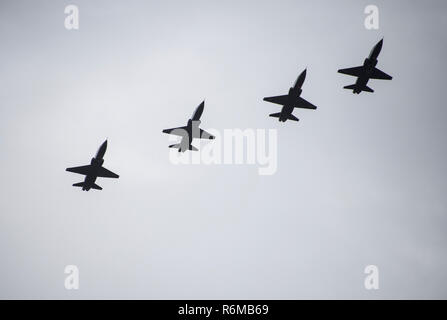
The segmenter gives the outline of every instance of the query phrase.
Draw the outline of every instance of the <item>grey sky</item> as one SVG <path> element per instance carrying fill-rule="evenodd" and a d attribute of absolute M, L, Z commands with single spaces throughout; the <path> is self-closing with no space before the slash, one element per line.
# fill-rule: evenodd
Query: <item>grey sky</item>
<path fill-rule="evenodd" d="M 268 299 L 333 298 L 447 298 L 447 242 L 446 155 L 445 67 L 447 18 L 445 1 L 87 1 L 2 1 L 0 5 L 0 141 L 1 151 L 0 162 L 0 298 Z M 278 132 L 278 172 L 271 176 L 259 176 L 255 166 L 174 166 L 168 161 L 168 138 L 160 130 L 184 124 L 195 107 L 206 98 L 202 128 L 276 128 Z M 354 83 L 354 78 L 336 73 L 337 69 L 360 65 L 374 44 L 384 36 L 384 44 L 377 67 L 393 76 L 393 81 L 371 80 L 370 85 L 376 93 L 355 95 L 341 87 Z M 280 109 L 261 100 L 266 96 L 284 94 L 305 66 L 308 70 L 302 96 L 319 107 L 317 111 L 295 110 L 300 122 L 280 123 L 267 115 Z M 99 179 L 104 191 L 83 192 L 71 186 L 84 178 L 64 171 L 66 167 L 87 164 L 105 138 L 110 139 L 104 166 L 120 175 L 120 180 Z M 71 32 L 64 28 L 64 7 L 70 3 L 80 6 L 80 30 Z M 380 30 L 370 32 L 363 27 L 364 9 L 367 4 L 376 4 L 380 11 Z M 67 292 L 64 287 L 64 265 L 75 264 L 80 268 L 80 290 Z M 380 290 L 368 291 L 363 287 L 365 265 L 376 264 L 380 271 Z"/>

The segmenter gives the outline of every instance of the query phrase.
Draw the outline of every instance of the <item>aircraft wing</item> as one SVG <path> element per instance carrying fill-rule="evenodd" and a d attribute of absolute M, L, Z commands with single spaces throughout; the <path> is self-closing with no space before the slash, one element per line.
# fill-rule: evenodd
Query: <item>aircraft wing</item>
<path fill-rule="evenodd" d="M 103 167 L 102 167 L 98 170 L 97 175 L 97 177 L 112 178 L 119 178 L 119 175 L 116 174 Z"/>
<path fill-rule="evenodd" d="M 380 70 L 376 68 L 374 68 L 374 69 L 371 76 L 369 77 L 372 79 L 376 79 L 391 80 L 392 78 L 392 77 Z"/>
<path fill-rule="evenodd" d="M 163 133 L 171 134 L 180 136 L 184 136 L 187 135 L 187 128 L 185 125 L 184 127 L 180 127 L 168 129 L 163 130 Z"/>
<path fill-rule="evenodd" d="M 215 137 L 206 131 L 202 129 L 200 129 L 200 138 L 203 139 L 210 139 L 210 140 L 215 138 Z"/>
<path fill-rule="evenodd" d="M 359 67 L 348 68 L 344 69 L 339 69 L 338 72 L 344 74 L 350 75 L 352 76 L 359 77 L 363 75 L 364 74 L 364 70 L 363 66 L 359 66 Z"/>
<path fill-rule="evenodd" d="M 317 107 L 311 103 L 300 97 L 298 97 L 297 101 L 292 105 L 296 108 L 313 109 L 317 109 Z"/>
<path fill-rule="evenodd" d="M 287 95 L 282 95 L 280 96 L 266 97 L 262 100 L 269 102 L 281 105 L 286 105 L 289 101 L 289 96 Z"/>
<path fill-rule="evenodd" d="M 77 167 L 67 168 L 66 171 L 80 174 L 84 175 L 88 175 L 90 173 L 91 169 L 91 165 L 87 165 L 85 166 L 81 166 Z"/>

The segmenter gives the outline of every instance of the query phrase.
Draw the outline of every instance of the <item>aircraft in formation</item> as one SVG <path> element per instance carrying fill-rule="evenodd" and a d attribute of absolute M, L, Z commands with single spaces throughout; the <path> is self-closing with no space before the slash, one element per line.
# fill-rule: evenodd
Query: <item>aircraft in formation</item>
<path fill-rule="evenodd" d="M 302 90 L 301 88 L 303 84 L 306 77 L 306 68 L 298 77 L 293 86 L 289 90 L 288 95 L 283 95 L 270 97 L 266 97 L 262 100 L 269 102 L 281 105 L 283 106 L 280 113 L 275 113 L 268 115 L 271 117 L 276 117 L 281 122 L 285 122 L 286 120 L 290 120 L 299 121 L 299 119 L 292 114 L 294 108 L 298 108 L 311 109 L 315 110 L 317 107 L 304 99 L 300 97 Z"/>
<path fill-rule="evenodd" d="M 373 48 L 362 66 L 337 70 L 340 73 L 358 77 L 355 84 L 343 87 L 346 89 L 352 89 L 354 94 L 358 94 L 364 91 L 375 92 L 366 85 L 370 79 L 377 79 L 392 80 L 391 76 L 376 68 L 378 62 L 377 58 L 382 48 L 383 42 L 382 38 Z M 280 122 L 284 122 L 288 120 L 299 121 L 299 119 L 292 114 L 294 108 L 299 108 L 315 110 L 317 107 L 301 97 L 302 90 L 302 86 L 305 80 L 307 69 L 305 69 L 298 77 L 294 84 L 289 90 L 288 94 L 278 96 L 266 97 L 262 100 L 283 106 L 281 112 L 268 115 L 277 118 Z M 188 150 L 197 151 L 198 149 L 192 145 L 193 138 L 206 139 L 214 139 L 214 136 L 199 127 L 201 123 L 200 119 L 204 110 L 204 100 L 196 109 L 191 117 L 188 121 L 186 126 L 168 129 L 161 131 L 165 133 L 179 136 L 183 139 L 177 144 L 170 145 L 169 148 L 177 148 L 179 152 L 184 152 Z M 111 178 L 119 178 L 118 175 L 103 167 L 104 157 L 107 147 L 107 139 L 101 146 L 89 165 L 71 168 L 67 168 L 66 171 L 86 175 L 83 182 L 72 184 L 76 187 L 82 187 L 82 190 L 87 191 L 91 189 L 102 190 L 102 188 L 95 183 L 98 177 Z"/>
<path fill-rule="evenodd" d="M 162 130 L 163 134 L 164 133 L 181 136 L 182 138 L 180 142 L 181 143 L 170 145 L 169 148 L 178 148 L 178 152 L 184 152 L 188 150 L 197 151 L 198 149 L 192 145 L 193 138 L 206 139 L 214 139 L 215 137 L 209 133 L 199 127 L 200 123 L 201 123 L 200 118 L 204 110 L 204 106 L 205 102 L 203 101 L 196 109 L 191 117 L 188 121 L 186 126 Z"/>
<path fill-rule="evenodd" d="M 67 168 L 66 171 L 75 173 L 80 174 L 85 176 L 84 182 L 76 183 L 72 186 L 78 187 L 82 187 L 82 191 L 88 191 L 91 189 L 102 190 L 102 188 L 95 183 L 98 177 L 111 178 L 119 178 L 118 175 L 110 171 L 102 166 L 104 162 L 104 156 L 107 149 L 107 139 L 100 147 L 95 157 L 91 159 L 91 164 L 89 165 L 70 168 Z"/>
<path fill-rule="evenodd" d="M 377 58 L 382 48 L 383 42 L 383 38 L 375 45 L 371 51 L 369 56 L 365 59 L 363 65 L 357 67 L 342 69 L 338 70 L 339 73 L 345 74 L 357 77 L 356 83 L 352 85 L 345 86 L 344 89 L 352 89 L 354 94 L 358 94 L 364 91 L 373 93 L 375 91 L 366 85 L 370 79 L 376 79 L 391 80 L 392 77 L 380 70 L 376 68 L 378 62 Z"/>

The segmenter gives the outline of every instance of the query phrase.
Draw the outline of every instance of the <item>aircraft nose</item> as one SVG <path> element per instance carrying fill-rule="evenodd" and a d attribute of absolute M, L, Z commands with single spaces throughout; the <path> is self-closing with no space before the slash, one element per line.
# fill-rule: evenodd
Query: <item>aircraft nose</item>
<path fill-rule="evenodd" d="M 376 44 L 375 48 L 377 52 L 380 52 L 383 44 L 383 38 Z"/>
<path fill-rule="evenodd" d="M 193 114 L 191 119 L 195 121 L 199 120 L 204 110 L 204 105 L 205 101 L 202 101 L 201 103 L 196 109 Z"/>
<path fill-rule="evenodd" d="M 101 146 L 100 148 L 101 152 L 105 152 L 105 151 L 107 148 L 108 141 L 106 139 L 105 141 Z"/>

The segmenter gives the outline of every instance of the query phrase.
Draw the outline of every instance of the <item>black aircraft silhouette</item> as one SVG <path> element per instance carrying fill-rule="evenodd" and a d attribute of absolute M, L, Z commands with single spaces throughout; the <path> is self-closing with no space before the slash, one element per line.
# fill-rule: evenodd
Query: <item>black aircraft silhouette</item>
<path fill-rule="evenodd" d="M 82 187 L 82 190 L 87 191 L 93 189 L 102 190 L 102 188 L 95 184 L 97 177 L 114 178 L 119 178 L 119 176 L 103 167 L 102 166 L 104 162 L 103 158 L 107 148 L 107 139 L 101 146 L 98 151 L 95 157 L 91 159 L 91 164 L 84 166 L 69 168 L 66 169 L 66 171 L 81 174 L 86 176 L 84 182 L 73 184 L 73 186 L 78 187 Z"/>
<path fill-rule="evenodd" d="M 262 100 L 269 102 L 281 105 L 283 105 L 281 112 L 277 113 L 270 114 L 269 116 L 278 118 L 279 122 L 284 122 L 289 119 L 290 120 L 299 121 L 299 119 L 292 114 L 294 108 L 317 109 L 317 107 L 312 104 L 304 99 L 300 97 L 302 90 L 301 88 L 304 82 L 306 75 L 306 68 L 299 76 L 296 81 L 293 87 L 290 88 L 288 95 L 284 95 L 271 97 L 266 97 Z"/>
<path fill-rule="evenodd" d="M 352 85 L 345 86 L 344 89 L 352 89 L 354 94 L 358 94 L 363 91 L 371 92 L 375 91 L 367 86 L 369 79 L 376 79 L 391 80 L 392 77 L 380 70 L 374 67 L 378 64 L 377 58 L 381 50 L 383 43 L 383 38 L 375 45 L 371 51 L 369 56 L 364 61 L 363 66 L 356 67 L 343 69 L 338 70 L 339 73 L 345 74 L 353 76 L 358 77 L 356 83 Z"/>
<path fill-rule="evenodd" d="M 191 145 L 194 138 L 207 139 L 214 139 L 215 137 L 204 130 L 199 128 L 200 122 L 201 124 L 200 118 L 203 112 L 204 108 L 204 100 L 196 109 L 191 117 L 188 121 L 186 126 L 176 128 L 168 129 L 163 130 L 163 133 L 171 134 L 180 136 L 183 138 L 179 144 L 170 145 L 169 148 L 178 148 L 178 152 L 184 152 L 188 150 L 196 151 L 199 150 L 195 147 Z"/>

